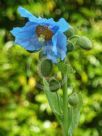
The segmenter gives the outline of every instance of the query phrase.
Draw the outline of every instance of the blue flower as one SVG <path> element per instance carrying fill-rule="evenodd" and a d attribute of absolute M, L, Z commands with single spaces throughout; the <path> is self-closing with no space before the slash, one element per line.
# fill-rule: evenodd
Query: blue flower
<path fill-rule="evenodd" d="M 70 25 L 66 22 L 64 18 L 59 19 L 58 23 L 57 21 L 56 23 L 52 18 L 48 19 L 43 18 L 39 17 L 38 18 L 34 16 L 28 11 L 25 9 L 19 6 L 18 11 L 22 17 L 24 17 L 28 19 L 28 21 L 25 25 L 24 27 L 17 27 L 12 29 L 11 32 L 15 37 L 15 43 L 20 45 L 25 48 L 25 49 L 29 51 L 33 51 L 35 52 L 40 50 L 41 49 L 45 55 L 46 55 L 48 59 L 52 60 L 52 62 L 57 63 L 58 58 L 59 59 L 63 60 L 65 58 L 67 50 L 67 39 L 65 35 L 64 34 L 65 31 L 69 29 Z"/>

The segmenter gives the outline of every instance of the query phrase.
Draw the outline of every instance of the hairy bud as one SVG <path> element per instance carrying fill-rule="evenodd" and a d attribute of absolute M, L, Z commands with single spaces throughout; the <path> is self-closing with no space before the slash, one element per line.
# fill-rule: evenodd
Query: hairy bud
<path fill-rule="evenodd" d="M 52 60 L 46 59 L 42 60 L 42 61 L 39 68 L 40 68 L 40 73 L 41 71 L 42 76 L 47 77 L 51 74 L 53 65 L 51 61 Z"/>
<path fill-rule="evenodd" d="M 79 102 L 78 94 L 77 93 L 73 93 L 73 94 L 69 96 L 68 101 L 71 106 L 76 106 Z"/>
<path fill-rule="evenodd" d="M 54 79 L 53 79 L 51 80 L 50 80 L 49 84 L 51 92 L 56 92 L 60 87 L 61 86 L 58 80 Z"/>
<path fill-rule="evenodd" d="M 92 43 L 87 37 L 83 36 L 82 36 L 78 38 L 76 44 L 77 45 L 78 45 L 82 48 L 86 50 L 88 50 L 92 49 Z"/>

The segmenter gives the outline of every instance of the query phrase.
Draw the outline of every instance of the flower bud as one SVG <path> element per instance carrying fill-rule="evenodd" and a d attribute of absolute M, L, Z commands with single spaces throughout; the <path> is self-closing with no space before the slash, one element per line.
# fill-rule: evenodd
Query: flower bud
<path fill-rule="evenodd" d="M 79 102 L 78 94 L 77 93 L 73 93 L 73 94 L 69 96 L 68 101 L 71 106 L 76 106 Z"/>
<path fill-rule="evenodd" d="M 53 65 L 51 61 L 52 60 L 45 59 L 43 60 L 42 61 L 40 65 L 40 71 L 42 76 L 47 77 L 51 74 Z"/>
<path fill-rule="evenodd" d="M 51 92 L 56 92 L 60 87 L 61 86 L 58 80 L 54 79 L 51 79 L 49 83 L 49 85 Z"/>
<path fill-rule="evenodd" d="M 82 48 L 86 50 L 88 50 L 92 49 L 92 43 L 87 37 L 83 36 L 82 36 L 78 38 L 76 44 L 77 45 L 78 45 Z"/>

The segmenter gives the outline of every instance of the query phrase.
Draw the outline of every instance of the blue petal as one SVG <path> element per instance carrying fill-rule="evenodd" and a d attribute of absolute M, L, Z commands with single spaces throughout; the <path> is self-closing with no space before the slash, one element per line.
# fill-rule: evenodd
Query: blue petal
<path fill-rule="evenodd" d="M 48 59 L 50 59 L 53 63 L 57 63 L 58 62 L 57 57 L 53 54 L 47 54 Z"/>
<path fill-rule="evenodd" d="M 52 19 L 54 18 L 48 18 L 50 19 L 45 19 L 44 23 L 50 27 L 48 28 L 51 28 L 55 26 L 56 24 L 56 22 Z"/>
<path fill-rule="evenodd" d="M 55 54 L 57 54 L 57 46 L 56 48 L 57 44 L 57 32 L 52 38 L 52 45 L 53 43 L 52 49 Z"/>
<path fill-rule="evenodd" d="M 54 36 L 52 41 L 47 42 L 47 43 L 44 49 L 44 53 L 47 55 L 48 59 L 52 60 L 53 63 L 57 63 L 58 59 L 64 60 L 63 59 L 65 58 L 67 50 L 67 40 L 66 36 L 62 33 L 61 32 L 57 32 Z"/>
<path fill-rule="evenodd" d="M 47 42 L 45 47 L 44 48 L 44 54 L 47 54 L 45 55 L 49 58 L 48 59 L 52 60 L 53 63 L 57 63 L 58 62 L 58 58 L 59 59 L 63 60 L 65 58 L 67 50 L 67 40 L 66 36 L 62 33 L 61 32 L 57 32 L 54 36 L 52 41 L 49 41 Z"/>
<path fill-rule="evenodd" d="M 67 38 L 63 33 L 59 32 L 58 32 L 56 37 L 57 41 L 57 47 L 56 45 L 57 49 L 57 53 L 59 58 L 61 58 L 62 61 L 64 58 L 65 58 L 67 50 Z"/>
<path fill-rule="evenodd" d="M 22 17 L 25 17 L 29 19 L 29 21 L 34 22 L 37 24 L 44 25 L 48 26 L 48 27 L 53 29 L 54 31 L 55 29 L 52 28 L 57 28 L 57 31 L 59 27 L 59 31 L 64 32 L 67 30 L 69 30 L 67 29 L 71 26 L 64 20 L 66 19 L 62 18 L 57 22 L 54 21 L 53 18 L 48 19 L 39 17 L 39 18 L 36 17 L 29 12 L 29 11 L 22 7 L 20 7 L 19 6 L 18 11 Z"/>
<path fill-rule="evenodd" d="M 19 39 L 21 38 L 16 38 L 15 43 L 20 45 L 26 49 L 26 50 L 33 51 L 38 51 L 42 46 L 40 42 L 39 42 L 37 37 L 35 33 L 31 38 L 25 39 L 27 38 L 23 39 L 25 38 L 21 39 L 23 38 Z"/>
<path fill-rule="evenodd" d="M 25 17 L 29 19 L 29 21 L 34 22 L 41 25 L 49 25 L 50 23 L 50 25 L 55 23 L 55 22 L 52 18 L 48 19 L 39 17 L 38 18 L 31 14 L 29 11 L 22 7 L 20 7 L 19 6 L 18 11 L 22 17 Z"/>
<path fill-rule="evenodd" d="M 43 51 L 43 52 L 47 57 L 49 59 L 54 63 L 57 63 L 57 57 L 58 59 L 57 55 L 53 52 L 53 46 L 52 41 L 50 41 L 46 43 L 46 46 L 44 46 Z"/>
<path fill-rule="evenodd" d="M 59 31 L 64 32 L 69 29 L 70 25 L 68 24 L 64 18 L 61 18 L 57 23 L 57 24 L 59 27 Z"/>
<path fill-rule="evenodd" d="M 63 60 L 66 54 L 67 53 L 65 53 L 67 49 L 66 44 L 67 46 L 67 39 L 65 35 L 59 31 L 52 37 L 53 48 L 52 46 L 52 48 L 53 52 L 58 55 L 59 53 L 60 58 Z"/>
<path fill-rule="evenodd" d="M 36 17 L 32 15 L 29 11 L 22 7 L 19 7 L 18 10 L 19 14 L 23 17 L 25 17 L 29 19 L 29 21 L 33 21 L 37 19 Z"/>
<path fill-rule="evenodd" d="M 42 46 L 40 42 L 39 42 L 35 32 L 36 26 L 37 25 L 31 22 L 29 22 L 23 27 L 18 27 L 14 28 L 11 32 L 15 37 L 15 43 L 20 45 L 26 49 L 26 50 L 33 51 L 39 50 L 41 47 Z"/>
<path fill-rule="evenodd" d="M 54 27 L 56 24 L 56 23 L 52 18 L 48 19 L 39 17 L 40 18 L 38 18 L 32 21 L 40 25 L 48 26 L 50 28 Z"/>
<path fill-rule="evenodd" d="M 59 27 L 57 26 L 51 26 L 53 27 L 49 27 L 51 31 L 55 34 L 59 29 Z"/>
<path fill-rule="evenodd" d="M 34 33 L 36 26 L 35 24 L 31 22 L 27 22 L 24 27 L 16 27 L 12 29 L 14 30 L 11 30 L 11 33 L 17 38 L 28 38 L 32 37 L 32 36 Z"/>

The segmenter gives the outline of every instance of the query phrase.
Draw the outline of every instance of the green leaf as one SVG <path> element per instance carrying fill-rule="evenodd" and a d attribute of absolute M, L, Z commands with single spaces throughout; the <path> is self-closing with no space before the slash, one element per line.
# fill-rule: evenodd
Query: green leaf
<path fill-rule="evenodd" d="M 68 111 L 69 109 L 69 116 L 68 114 L 69 118 L 68 116 L 68 121 L 70 125 L 68 131 L 68 135 L 71 136 L 72 136 L 72 134 L 74 130 L 78 125 L 80 117 L 80 110 L 82 106 L 83 102 L 82 103 L 82 99 L 80 92 L 78 95 L 79 99 L 79 104 L 75 107 L 76 106 L 72 107 L 74 106 L 69 107 Z"/>
<path fill-rule="evenodd" d="M 47 82 L 45 78 L 43 78 L 44 90 L 44 91 L 46 95 L 50 106 L 52 110 L 56 116 L 60 124 L 62 124 L 63 120 L 62 109 L 61 110 L 63 103 L 61 96 L 60 96 L 56 93 L 50 91 L 48 82 Z"/>
<path fill-rule="evenodd" d="M 70 127 L 72 122 L 72 107 L 68 107 L 68 114 L 67 112 L 68 116 L 67 120 L 68 124 L 67 123 L 68 131 Z"/>

